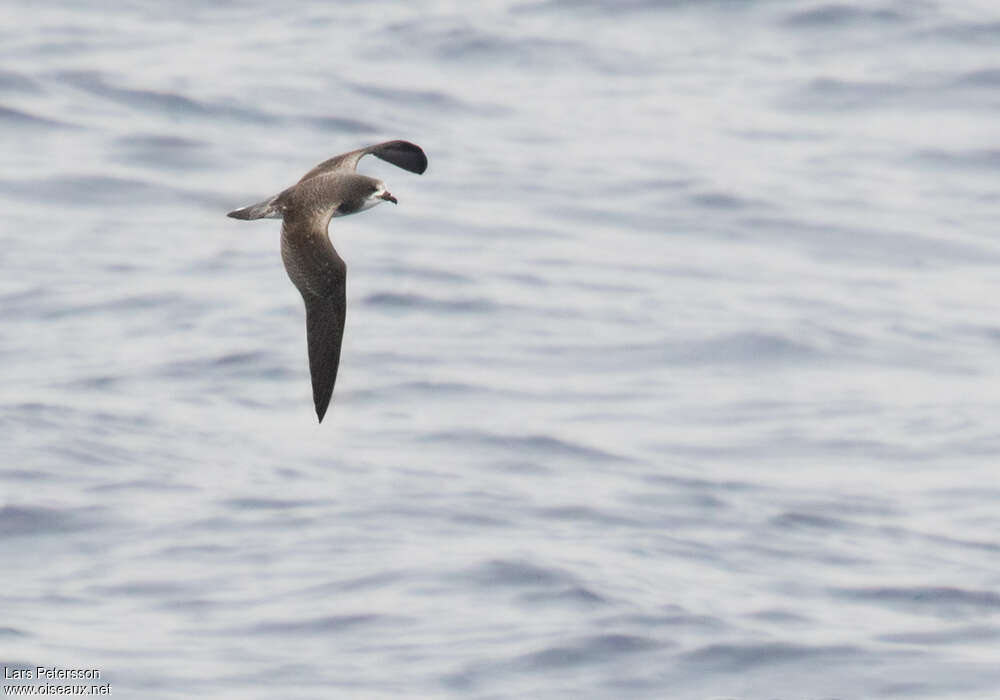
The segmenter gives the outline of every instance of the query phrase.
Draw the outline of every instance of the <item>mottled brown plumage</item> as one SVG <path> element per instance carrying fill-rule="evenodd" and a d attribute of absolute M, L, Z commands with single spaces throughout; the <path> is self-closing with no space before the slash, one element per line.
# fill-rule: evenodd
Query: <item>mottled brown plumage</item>
<path fill-rule="evenodd" d="M 331 218 L 359 212 L 384 201 L 397 202 L 380 180 L 355 173 L 356 166 L 364 155 L 371 154 L 409 171 L 422 174 L 427 168 L 427 157 L 417 145 L 404 141 L 390 141 L 336 156 L 314 167 L 296 184 L 268 200 L 230 212 L 228 216 L 239 219 L 282 218 L 281 253 L 287 274 L 302 296 L 305 304 L 308 351 L 315 409 L 321 423 L 330 402 L 338 371 L 346 308 L 346 265 L 337 253 L 328 236 L 328 226 Z"/>

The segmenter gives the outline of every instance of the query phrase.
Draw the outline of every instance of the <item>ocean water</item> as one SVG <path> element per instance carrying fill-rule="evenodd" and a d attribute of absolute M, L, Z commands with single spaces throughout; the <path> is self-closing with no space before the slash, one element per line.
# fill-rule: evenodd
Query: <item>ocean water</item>
<path fill-rule="evenodd" d="M 0 369 L 0 660 L 6 673 L 38 667 L 98 670 L 116 698 L 633 698 L 802 700 L 1000 697 L 1000 312 L 1000 8 L 991 2 L 493 0 L 488 2 L 108 2 L 6 0 L 0 10 Z M 400 203 L 334 221 L 330 234 L 348 265 L 348 323 L 335 398 L 322 426 L 312 411 L 301 301 L 280 264 L 277 221 L 236 222 L 224 212 L 278 192 L 328 156 L 395 137 L 424 147 L 431 166 L 419 177 L 370 157 L 360 170 L 383 177 Z"/>

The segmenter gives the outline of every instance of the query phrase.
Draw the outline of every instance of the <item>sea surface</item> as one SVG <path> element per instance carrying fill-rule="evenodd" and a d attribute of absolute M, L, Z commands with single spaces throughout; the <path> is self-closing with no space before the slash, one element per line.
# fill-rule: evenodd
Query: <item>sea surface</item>
<path fill-rule="evenodd" d="M 0 660 L 8 675 L 38 667 L 97 670 L 116 698 L 645 698 L 753 700 L 987 699 L 1000 697 L 1000 8 L 992 1 L 491 0 L 478 3 L 2 0 L 0 37 Z M 348 324 L 334 402 L 320 426 L 312 408 L 302 302 L 280 264 L 278 221 L 232 221 L 224 213 L 279 192 L 328 156 L 395 137 L 421 144 L 431 164 L 421 177 L 367 157 L 360 170 L 384 178 L 400 204 L 333 221 L 331 238 L 348 264 Z"/>

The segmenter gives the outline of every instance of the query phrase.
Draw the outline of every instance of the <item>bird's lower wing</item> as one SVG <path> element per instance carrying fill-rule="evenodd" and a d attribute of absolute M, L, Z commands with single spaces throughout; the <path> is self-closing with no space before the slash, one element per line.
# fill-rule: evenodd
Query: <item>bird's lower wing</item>
<path fill-rule="evenodd" d="M 338 370 L 345 319 L 346 299 L 346 265 L 334 249 L 325 231 L 326 221 L 286 222 L 282 229 L 281 246 L 282 259 L 289 277 L 300 293 L 305 303 L 308 353 L 316 413 L 321 423 L 330 402 Z"/>
<path fill-rule="evenodd" d="M 344 285 L 340 285 L 340 295 L 333 297 L 317 297 L 304 295 L 306 310 L 306 316 L 308 351 L 314 403 L 318 419 L 322 422 L 331 399 L 338 371 L 345 320 L 346 295 Z"/>

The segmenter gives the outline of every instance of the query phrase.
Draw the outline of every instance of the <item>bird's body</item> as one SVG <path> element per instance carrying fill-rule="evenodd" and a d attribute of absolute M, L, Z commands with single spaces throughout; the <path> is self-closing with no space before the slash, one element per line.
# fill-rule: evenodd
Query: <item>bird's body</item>
<path fill-rule="evenodd" d="M 282 218 L 281 255 L 289 277 L 302 296 L 305 304 L 308 348 L 315 409 L 321 423 L 329 404 L 338 371 L 346 308 L 346 265 L 337 253 L 328 236 L 328 225 L 332 218 L 360 212 L 384 201 L 396 202 L 382 181 L 354 172 L 358 162 L 365 154 L 371 154 L 412 172 L 423 173 L 427 165 L 426 156 L 418 146 L 405 141 L 390 141 L 336 156 L 316 166 L 294 185 L 268 200 L 230 212 L 228 216 L 240 219 Z"/>

